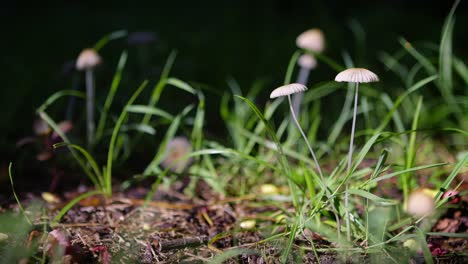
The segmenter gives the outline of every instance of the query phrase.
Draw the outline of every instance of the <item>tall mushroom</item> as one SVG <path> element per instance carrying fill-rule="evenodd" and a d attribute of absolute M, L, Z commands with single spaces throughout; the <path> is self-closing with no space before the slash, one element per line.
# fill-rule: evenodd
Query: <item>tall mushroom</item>
<path fill-rule="evenodd" d="M 296 125 L 301 133 L 302 137 L 303 137 L 310 152 L 315 163 L 320 176 L 326 190 L 326 184 L 320 166 L 312 148 L 309 143 L 307 138 L 300 125 L 294 112 L 293 106 L 291 100 L 291 95 L 294 94 L 301 93 L 307 90 L 307 88 L 305 85 L 297 83 L 293 83 L 291 84 L 285 85 L 277 88 L 271 92 L 270 97 L 271 99 L 279 97 L 287 96 L 290 108 L 291 114 Z"/>
<path fill-rule="evenodd" d="M 80 54 L 76 62 L 76 68 L 81 71 L 85 71 L 86 75 L 86 101 L 87 123 L 87 142 L 89 148 L 93 140 L 94 132 L 95 128 L 94 119 L 94 84 L 93 71 L 96 66 L 101 63 L 101 58 L 97 52 L 93 49 L 84 49 Z"/>
<path fill-rule="evenodd" d="M 296 44 L 298 47 L 307 51 L 318 53 L 322 52 L 324 50 L 325 44 L 323 33 L 320 29 L 311 29 L 302 33 L 298 36 L 296 40 Z M 299 58 L 298 63 L 300 70 L 298 75 L 297 82 L 304 85 L 307 85 L 307 83 L 310 71 L 316 67 L 317 63 L 315 59 L 312 55 L 308 54 L 304 54 Z M 296 115 L 299 115 L 301 101 L 304 94 L 300 93 L 293 96 L 293 108 Z"/>
<path fill-rule="evenodd" d="M 350 82 L 355 83 L 355 91 L 354 106 L 352 123 L 352 127 L 350 141 L 348 157 L 347 170 L 347 174 L 349 174 L 351 169 L 353 149 L 354 136 L 356 119 L 357 110 L 358 94 L 359 83 L 364 83 L 375 82 L 379 81 L 378 76 L 374 73 L 366 69 L 362 68 L 349 68 L 339 73 L 335 78 L 335 82 Z M 348 204 L 349 197 L 348 192 L 349 184 L 346 182 L 345 202 L 346 212 L 347 240 L 350 241 L 349 211 Z"/>

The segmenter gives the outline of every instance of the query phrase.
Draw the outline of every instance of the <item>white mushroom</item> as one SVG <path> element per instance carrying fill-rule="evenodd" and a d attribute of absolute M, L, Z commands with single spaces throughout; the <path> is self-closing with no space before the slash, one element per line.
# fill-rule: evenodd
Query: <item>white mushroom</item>
<path fill-rule="evenodd" d="M 340 82 L 344 82 L 363 83 L 375 82 L 379 81 L 379 80 L 378 76 L 374 73 L 364 68 L 351 68 L 345 70 L 341 72 L 335 77 L 335 81 Z"/>
<path fill-rule="evenodd" d="M 302 33 L 297 37 L 296 41 L 296 45 L 300 48 L 318 53 L 323 51 L 325 47 L 325 43 L 324 36 L 323 32 L 319 29 L 310 29 Z"/>
<path fill-rule="evenodd" d="M 340 82 L 351 82 L 356 84 L 355 89 L 355 95 L 353 115 L 352 126 L 350 141 L 348 159 L 347 170 L 347 174 L 349 174 L 351 169 L 353 149 L 354 136 L 356 119 L 357 111 L 358 93 L 359 83 L 366 83 L 379 81 L 378 76 L 372 72 L 366 69 L 362 68 L 351 68 L 345 70 L 341 72 L 335 77 L 335 81 Z M 350 240 L 349 212 L 348 202 L 349 200 L 348 188 L 349 190 L 349 185 L 350 184 L 346 183 L 345 202 L 346 216 L 347 234 L 347 238 L 349 242 Z"/>
<path fill-rule="evenodd" d="M 271 92 L 270 97 L 271 99 L 279 97 L 288 96 L 292 94 L 293 94 L 306 91 L 307 89 L 307 87 L 305 85 L 297 83 L 293 83 L 291 84 L 285 85 L 277 88 Z"/>
<path fill-rule="evenodd" d="M 298 60 L 298 65 L 302 68 L 309 70 L 316 68 L 317 64 L 317 62 L 313 55 L 308 54 L 304 54 L 300 56 Z"/>
<path fill-rule="evenodd" d="M 184 137 L 175 137 L 166 145 L 165 158 L 160 165 L 165 169 L 169 169 L 168 168 L 172 171 L 177 173 L 181 173 L 186 170 L 192 161 L 192 159 L 187 157 L 192 151 L 192 147 L 189 141 Z"/>
<path fill-rule="evenodd" d="M 434 197 L 429 194 L 423 190 L 417 190 L 412 192 L 409 196 L 407 201 L 405 205 L 405 209 L 407 213 L 417 217 L 422 217 L 430 214 L 434 211 L 435 207 Z"/>
<path fill-rule="evenodd" d="M 291 101 L 291 94 L 294 94 L 306 91 L 307 87 L 304 85 L 297 83 L 294 83 L 286 85 L 277 88 L 270 93 L 270 98 L 274 98 L 278 97 L 287 96 L 289 104 L 292 117 L 301 134 L 304 139 L 309 150 L 315 162 L 318 171 L 324 185 L 325 183 L 321 168 L 315 155 L 313 150 L 308 141 L 307 137 L 303 131 L 298 121 L 293 109 Z"/>
<path fill-rule="evenodd" d="M 87 48 L 82 51 L 78 57 L 77 61 L 76 62 L 76 68 L 81 71 L 84 70 L 92 69 L 94 68 L 102 62 L 101 58 L 97 52 L 93 49 Z"/>
<path fill-rule="evenodd" d="M 88 147 L 90 146 L 93 140 L 95 124 L 94 126 L 94 86 L 93 69 L 102 62 L 101 58 L 98 54 L 94 49 L 84 49 L 80 54 L 76 62 L 76 68 L 81 71 L 85 70 L 86 74 L 86 100 L 87 122 L 87 139 Z"/>
<path fill-rule="evenodd" d="M 296 44 L 299 48 L 316 53 L 321 53 L 325 47 L 325 43 L 323 33 L 320 29 L 311 29 L 304 32 L 298 36 L 296 40 Z M 317 62 L 314 56 L 308 54 L 304 54 L 298 59 L 298 64 L 300 68 L 296 82 L 302 84 L 307 85 L 308 80 L 310 72 L 313 69 L 317 66 Z M 293 105 L 294 113 L 298 116 L 300 112 L 300 108 L 302 100 L 303 94 L 297 94 L 293 96 Z"/>

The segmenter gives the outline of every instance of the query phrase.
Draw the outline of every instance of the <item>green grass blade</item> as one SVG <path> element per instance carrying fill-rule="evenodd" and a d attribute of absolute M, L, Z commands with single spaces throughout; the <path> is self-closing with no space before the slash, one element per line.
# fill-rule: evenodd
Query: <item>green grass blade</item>
<path fill-rule="evenodd" d="M 376 130 L 377 133 L 379 133 L 383 131 L 383 130 L 388 124 L 393 117 L 395 112 L 403 101 L 405 99 L 412 93 L 418 90 L 423 87 L 427 84 L 437 79 L 437 75 L 433 75 L 423 79 L 418 82 L 411 87 L 403 94 L 398 97 L 395 101 L 393 105 L 393 106 L 388 113 L 383 119 L 383 120 L 379 126 Z"/>
<path fill-rule="evenodd" d="M 347 114 L 351 112 L 351 107 L 353 100 L 353 90 L 351 89 L 347 89 L 347 91 L 344 104 L 338 119 L 334 124 L 330 133 L 327 139 L 327 145 L 331 146 L 337 139 L 343 128 L 345 124 L 348 119 L 349 114 Z"/>
<path fill-rule="evenodd" d="M 286 246 L 282 253 L 281 257 L 281 261 L 282 263 L 286 263 L 288 262 L 288 258 L 292 247 L 293 246 L 295 237 L 298 230 L 298 224 L 296 218 L 295 220 L 291 227 L 289 238 L 287 242 Z"/>
<path fill-rule="evenodd" d="M 159 108 L 147 106 L 148 105 L 129 105 L 125 110 L 131 113 L 136 113 L 148 115 L 153 115 L 161 117 L 170 121 L 174 120 L 174 116 L 167 112 Z"/>
<path fill-rule="evenodd" d="M 127 31 L 125 30 L 119 30 L 110 33 L 101 38 L 94 46 L 94 50 L 98 51 L 101 49 L 111 41 L 114 40 L 127 36 Z"/>
<path fill-rule="evenodd" d="M 198 94 L 197 93 L 197 90 L 196 90 L 191 86 L 187 83 L 179 79 L 175 78 L 168 78 L 166 83 L 169 85 L 173 85 L 173 86 L 185 91 L 194 95 Z"/>
<path fill-rule="evenodd" d="M 48 116 L 46 112 L 42 111 L 39 111 L 39 116 L 57 133 L 64 142 L 69 144 L 71 143 L 67 136 L 63 132 L 53 119 Z M 78 163 L 82 169 L 88 177 L 88 178 L 92 179 L 94 176 L 87 166 L 85 161 L 79 156 L 75 149 L 71 148 L 69 148 L 70 151 L 72 155 Z M 98 182 L 94 183 L 92 184 L 96 184 Z"/>
<path fill-rule="evenodd" d="M 205 116 L 205 98 L 202 92 L 197 93 L 199 101 L 196 112 L 194 122 L 193 129 L 191 134 L 191 138 L 194 149 L 194 150 L 198 150 L 201 149 L 203 140 L 203 131 Z"/>
<path fill-rule="evenodd" d="M 461 110 L 458 105 L 454 96 L 453 91 L 453 77 L 452 73 L 453 69 L 453 57 L 452 48 L 453 30 L 455 22 L 454 14 L 457 7 L 460 2 L 461 1 L 457 0 L 452 7 L 449 14 L 446 19 L 443 27 L 441 39 L 439 49 L 439 83 L 438 87 L 443 97 L 447 101 L 448 105 L 452 112 L 456 114 L 457 117 L 459 117 Z"/>
<path fill-rule="evenodd" d="M 54 149 L 62 147 L 67 147 L 75 149 L 83 155 L 85 159 L 93 170 L 94 174 L 92 178 L 90 178 L 93 183 L 96 187 L 96 188 L 101 190 L 104 186 L 103 177 L 95 159 L 90 155 L 90 153 L 83 148 L 77 145 L 69 143 L 62 142 L 53 145 Z"/>
<path fill-rule="evenodd" d="M 399 41 L 403 48 L 412 56 L 424 67 L 428 74 L 432 75 L 437 74 L 437 70 L 435 66 L 422 54 L 414 48 L 412 44 L 405 39 L 400 37 Z"/>
<path fill-rule="evenodd" d="M 405 75 L 406 77 L 408 73 L 408 71 L 407 67 L 400 63 L 399 60 L 401 58 L 396 58 L 396 56 L 393 56 L 385 52 L 381 52 L 378 57 L 381 62 L 391 71 L 395 73 L 404 83 L 405 79 Z"/>
<path fill-rule="evenodd" d="M 334 92 L 340 88 L 344 87 L 343 86 L 342 84 L 334 81 L 329 81 L 331 82 L 322 82 L 310 87 L 308 91 L 304 95 L 304 105 L 308 104 L 313 101 L 320 99 Z"/>
<path fill-rule="evenodd" d="M 155 107 L 160 98 L 161 94 L 164 89 L 165 88 L 167 79 L 170 72 L 174 63 L 177 53 L 174 49 L 169 55 L 161 74 L 160 79 L 154 88 L 151 94 L 148 104 L 149 107 Z M 142 119 L 141 123 L 147 126 L 150 121 L 151 117 L 151 115 L 150 114 L 146 114 Z"/>
<path fill-rule="evenodd" d="M 111 106 L 122 77 L 122 73 L 126 63 L 127 59 L 127 53 L 125 50 L 121 55 L 112 81 L 110 89 L 106 98 L 103 110 L 101 113 L 98 123 L 98 126 L 96 132 L 96 136 L 95 141 L 97 142 L 101 139 L 104 129 L 106 123 L 107 115 Z"/>
<path fill-rule="evenodd" d="M 141 133 L 145 133 L 153 136 L 156 135 L 156 131 L 153 127 L 148 125 L 144 125 L 140 123 L 134 123 L 132 124 L 122 125 L 121 130 L 123 132 L 133 131 L 137 131 Z M 117 154 L 120 151 L 116 151 Z"/>
<path fill-rule="evenodd" d="M 425 235 L 432 236 L 441 236 L 450 237 L 459 238 L 468 239 L 468 234 L 466 233 L 457 233 L 439 232 L 429 232 Z"/>
<path fill-rule="evenodd" d="M 414 172 L 420 170 L 421 170 L 438 167 L 445 166 L 449 163 L 434 163 L 436 164 L 424 165 L 415 167 L 391 173 L 374 178 L 368 181 L 367 183 L 363 184 L 364 185 L 370 184 L 374 184 L 380 181 L 388 179 L 401 175 L 401 174 Z"/>
<path fill-rule="evenodd" d="M 424 258 L 425 259 L 425 263 L 431 264 L 435 263 L 433 261 L 432 255 L 429 249 L 428 245 L 426 241 L 426 236 L 423 232 L 422 230 L 417 227 L 416 228 L 415 227 L 416 231 L 417 238 L 422 249 Z"/>
<path fill-rule="evenodd" d="M 112 163 L 114 159 L 114 149 L 119 131 L 127 115 L 126 107 L 132 105 L 139 95 L 147 85 L 148 81 L 144 81 L 133 94 L 126 104 L 119 117 L 114 127 L 109 145 L 107 157 L 106 172 L 104 179 L 106 192 L 103 192 L 107 195 L 111 195 L 112 191 L 112 181 L 111 183 L 112 175 Z"/>
<path fill-rule="evenodd" d="M 364 159 L 367 154 L 370 150 L 371 148 L 377 140 L 381 135 L 381 133 L 377 133 L 370 138 L 363 147 L 355 159 L 354 163 L 351 170 L 350 169 L 350 173 L 352 173 L 356 170 L 359 165 Z"/>
<path fill-rule="evenodd" d="M 418 125 L 419 117 L 423 100 L 421 95 L 420 96 L 414 113 L 411 130 L 413 131 L 410 135 L 408 147 L 406 150 L 405 165 L 405 169 L 409 169 L 409 168 L 413 167 L 416 154 L 416 132 Z M 411 179 L 412 173 L 406 173 L 402 175 L 402 186 L 404 202 L 406 205 L 407 197 L 408 199 L 410 189 L 412 189 Z"/>
<path fill-rule="evenodd" d="M 440 199 L 444 191 L 447 190 L 452 182 L 458 174 L 462 168 L 466 167 L 468 164 L 467 165 L 468 159 L 468 152 L 464 154 L 463 158 L 461 158 L 459 162 L 457 162 L 454 168 L 450 174 L 442 184 L 439 189 L 439 191 L 435 197 L 435 199 L 436 201 Z"/>
<path fill-rule="evenodd" d="M 400 202 L 396 200 L 394 200 L 382 198 L 371 193 L 363 190 L 354 189 L 350 189 L 347 191 L 351 194 L 354 194 L 365 198 L 374 202 L 382 206 L 386 206 L 399 204 Z"/>
<path fill-rule="evenodd" d="M 74 96 L 79 97 L 84 99 L 86 96 L 83 92 L 74 90 L 62 90 L 55 93 L 48 97 L 44 103 L 39 107 L 38 107 L 36 111 L 39 112 L 44 112 L 49 106 L 62 97 L 67 96 Z"/>
<path fill-rule="evenodd" d="M 165 147 L 170 140 L 174 137 L 180 125 L 181 120 L 183 115 L 179 113 L 179 115 L 175 117 L 168 129 L 165 135 L 163 140 L 160 144 L 157 152 L 150 163 L 149 164 L 146 168 L 142 174 L 147 175 L 151 174 L 155 167 L 158 166 L 164 157 L 165 149 Z"/>
<path fill-rule="evenodd" d="M 295 183 L 292 181 L 290 171 L 289 165 L 283 153 L 282 147 L 277 137 L 275 132 L 265 117 L 255 105 L 248 99 L 238 95 L 234 95 L 238 98 L 242 100 L 248 104 L 250 108 L 254 111 L 257 116 L 264 124 L 267 130 L 268 134 L 274 142 L 276 146 L 278 155 L 278 159 L 283 169 L 285 175 L 287 176 L 289 185 L 290 187 L 294 205 L 297 207 L 299 204 L 299 200 L 297 196 Z"/>
<path fill-rule="evenodd" d="M 282 102 L 282 100 L 276 100 L 269 104 L 267 105 L 264 116 L 267 121 L 270 120 L 276 110 Z M 251 137 L 250 136 L 249 140 L 244 148 L 244 153 L 249 154 L 250 154 L 253 149 L 255 145 L 255 139 Z M 255 136 L 259 136 L 264 130 L 266 125 L 262 122 L 258 122 L 256 126 L 253 133 Z"/>
<path fill-rule="evenodd" d="M 12 162 L 10 162 L 8 167 L 8 171 L 10 183 L 12 190 L 13 195 L 18 205 L 18 207 L 22 213 L 22 214 L 29 225 L 32 225 L 32 222 L 27 215 L 16 193 L 14 186 L 14 184 L 12 172 Z"/>
<path fill-rule="evenodd" d="M 295 51 L 291 57 L 290 61 L 289 61 L 283 85 L 290 84 L 291 82 L 293 72 L 298 59 L 300 55 L 300 51 Z"/>
<path fill-rule="evenodd" d="M 404 132 L 405 129 L 404 128 L 403 122 L 399 113 L 397 109 L 396 108 L 392 117 L 393 121 L 398 132 L 400 133 Z M 391 99 L 386 93 L 382 93 L 381 98 L 382 101 L 386 106 L 390 111 L 393 108 L 394 104 Z M 406 146 L 408 140 L 407 136 L 404 134 L 402 134 L 402 140 Z"/>
<path fill-rule="evenodd" d="M 50 225 L 53 226 L 54 226 L 58 225 L 62 217 L 75 205 L 80 201 L 88 197 L 95 195 L 102 194 L 102 191 L 91 191 L 80 195 L 65 205 L 57 214 L 53 219 Z"/>
<path fill-rule="evenodd" d="M 268 121 L 258 108 L 248 99 L 244 97 L 237 95 L 234 96 L 242 100 L 248 104 L 249 106 L 255 113 L 258 117 L 264 124 L 270 137 L 271 137 L 275 144 L 279 155 L 278 159 L 282 165 L 285 172 L 289 172 L 289 167 L 285 162 L 283 155 L 283 150 L 274 130 Z"/>
<path fill-rule="evenodd" d="M 306 51 L 304 52 L 312 55 L 318 59 L 326 64 L 335 71 L 338 72 L 345 70 L 345 67 L 344 67 L 329 57 L 323 54 L 324 53 L 319 53 L 311 51 Z"/>
<path fill-rule="evenodd" d="M 455 70 L 465 83 L 465 85 L 468 85 L 468 68 L 465 63 L 461 60 L 455 57 L 453 61 Z"/>

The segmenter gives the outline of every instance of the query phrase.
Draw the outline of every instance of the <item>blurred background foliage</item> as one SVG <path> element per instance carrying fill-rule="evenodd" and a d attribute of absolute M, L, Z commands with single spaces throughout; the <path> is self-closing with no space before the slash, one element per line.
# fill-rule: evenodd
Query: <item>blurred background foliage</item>
<path fill-rule="evenodd" d="M 55 91 L 72 88 L 74 79 L 78 78 L 79 89 L 84 90 L 83 74 L 71 73 L 73 62 L 83 48 L 90 47 L 105 34 L 118 30 L 155 32 L 155 42 L 145 47 L 129 45 L 124 38 L 108 44 L 101 52 L 104 62 L 96 73 L 97 101 L 102 103 L 109 87 L 118 60 L 122 50 L 128 50 L 129 58 L 115 104 L 121 106 L 141 81 L 148 78 L 152 87 L 157 81 L 163 66 L 171 50 L 176 49 L 178 53 L 171 75 L 191 83 L 196 87 L 207 89 L 207 132 L 222 139 L 225 128 L 218 113 L 220 96 L 228 87 L 226 80 L 232 77 L 245 93 L 257 82 L 265 87 L 258 99 L 259 104 L 266 101 L 270 91 L 282 83 L 288 62 L 296 48 L 295 39 L 298 34 L 312 27 L 321 28 L 325 33 L 327 44 L 326 55 L 340 62 L 344 52 L 348 52 L 357 66 L 370 68 L 380 76 L 383 83 L 380 87 L 391 87 L 399 82 L 393 73 L 388 72 L 378 58 L 379 52 L 384 51 L 392 53 L 401 48 L 397 38 L 401 36 L 411 42 L 416 41 L 439 43 L 444 19 L 454 1 L 426 0 L 395 0 L 379 1 L 361 0 L 349 1 L 333 0 L 323 1 L 289 0 L 189 1 L 138 1 L 130 3 L 123 1 L 102 2 L 69 0 L 36 7 L 12 1 L 0 4 L 0 27 L 2 34 L 0 64 L 0 110 L 2 114 L 0 125 L 0 160 L 4 166 L 19 153 L 14 144 L 21 138 L 33 134 L 32 127 L 36 108 Z M 454 35 L 454 53 L 461 58 L 467 58 L 468 51 L 465 47 L 468 40 L 467 28 L 462 25 L 468 24 L 468 4 L 462 1 L 457 11 Z M 337 73 L 322 63 L 312 74 L 310 83 L 332 80 Z M 185 105 L 189 99 L 174 95 L 167 89 L 160 106 L 170 112 L 180 102 Z M 324 104 L 330 117 L 330 123 L 334 122 L 339 113 L 343 99 L 328 98 Z M 55 116 L 65 115 L 65 99 L 61 105 L 54 106 Z M 353 30 L 364 38 L 357 40 Z M 322 134 L 327 131 L 325 119 Z M 84 108 L 78 104 L 79 112 Z"/>

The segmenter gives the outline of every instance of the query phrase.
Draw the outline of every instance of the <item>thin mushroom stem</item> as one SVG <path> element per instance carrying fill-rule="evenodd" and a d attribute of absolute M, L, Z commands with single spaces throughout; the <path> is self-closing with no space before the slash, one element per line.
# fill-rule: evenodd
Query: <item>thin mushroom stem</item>
<path fill-rule="evenodd" d="M 356 119 L 357 113 L 358 93 L 359 83 L 356 83 L 355 90 L 354 106 L 353 113 L 352 127 L 351 134 L 349 150 L 348 159 L 347 170 L 347 174 L 348 176 L 351 172 L 351 168 L 352 160 L 353 148 L 354 138 Z M 349 194 L 348 192 L 349 188 L 349 184 L 347 181 L 345 187 L 346 188 L 345 193 L 345 198 L 346 222 L 347 238 L 349 242 L 351 239 L 350 233 L 349 212 Z"/>
<path fill-rule="evenodd" d="M 328 198 L 329 199 L 331 198 L 331 194 L 326 185 L 325 179 L 324 179 L 322 171 L 317 159 L 309 143 L 307 138 L 300 125 L 294 112 L 293 106 L 291 102 L 291 95 L 288 95 L 288 100 L 290 108 L 291 114 L 296 125 L 301 133 L 302 137 L 303 137 L 310 152 L 317 167 L 317 169 L 321 178 L 322 183 Z M 336 207 L 334 206 L 333 201 L 330 201 L 337 224 L 338 238 L 338 240 L 340 240 L 341 228 L 341 226 Z"/>
<path fill-rule="evenodd" d="M 298 73 L 297 83 L 299 83 L 305 85 L 307 84 L 310 72 L 310 68 L 302 67 L 300 67 L 299 74 Z M 295 116 L 299 116 L 300 112 L 300 109 L 303 96 L 303 93 L 295 93 L 297 94 L 293 94 L 293 101 L 292 99 L 294 112 L 297 115 Z"/>
<path fill-rule="evenodd" d="M 290 107 L 291 114 L 295 123 L 299 130 L 306 143 L 307 146 L 310 152 L 317 167 L 317 169 L 321 178 L 322 181 L 325 188 L 326 190 L 326 185 L 320 166 L 316 157 L 309 143 L 307 138 L 300 125 L 294 112 L 294 110 L 291 101 L 291 97 L 292 96 L 288 95 L 288 99 Z"/>
<path fill-rule="evenodd" d="M 87 122 L 87 143 L 88 147 L 90 147 L 93 140 L 94 130 L 94 89 L 93 70 L 91 69 L 87 69 L 86 72 L 86 100 Z"/>

